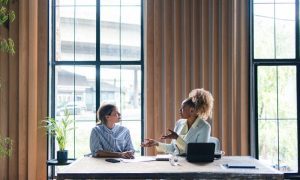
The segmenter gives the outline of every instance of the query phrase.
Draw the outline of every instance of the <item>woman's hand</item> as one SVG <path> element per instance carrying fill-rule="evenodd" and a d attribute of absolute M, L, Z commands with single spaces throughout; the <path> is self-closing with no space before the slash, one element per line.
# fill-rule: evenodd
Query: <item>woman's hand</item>
<path fill-rule="evenodd" d="M 149 147 L 158 146 L 158 142 L 156 140 L 152 139 L 145 139 L 145 141 L 141 143 L 141 147 Z"/>
<path fill-rule="evenodd" d="M 177 139 L 178 138 L 178 134 L 170 129 L 167 130 L 170 131 L 170 134 L 164 135 L 160 138 L 162 139 Z"/>
<path fill-rule="evenodd" d="M 134 152 L 130 151 L 124 151 L 126 152 L 121 152 L 120 154 L 120 158 L 129 159 L 134 159 Z"/>

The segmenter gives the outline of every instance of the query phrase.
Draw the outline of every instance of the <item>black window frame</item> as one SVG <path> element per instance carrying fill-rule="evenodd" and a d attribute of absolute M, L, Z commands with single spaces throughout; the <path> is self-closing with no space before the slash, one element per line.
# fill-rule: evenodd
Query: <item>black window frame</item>
<path fill-rule="evenodd" d="M 48 34 L 48 41 L 49 39 L 48 48 L 48 90 L 47 101 L 48 99 L 47 114 L 51 117 L 55 117 L 55 66 L 68 66 L 72 65 L 77 66 L 81 66 L 90 65 L 95 67 L 96 73 L 96 108 L 100 106 L 100 70 L 102 66 L 109 65 L 135 65 L 140 66 L 141 74 L 141 136 L 141 140 L 144 139 L 144 133 L 143 129 L 144 125 L 144 8 L 144 4 L 143 0 L 141 0 L 141 35 L 141 51 L 140 60 L 125 61 L 117 60 L 109 60 L 101 61 L 100 56 L 100 0 L 96 0 L 96 61 L 58 61 L 55 59 L 56 55 L 56 48 L 55 44 L 56 40 L 56 0 L 48 0 L 48 7 L 49 11 L 48 18 L 49 25 Z M 54 159 L 56 150 L 55 149 L 55 137 L 47 135 L 47 159 Z M 55 171 L 55 166 L 51 166 L 49 171 L 49 167 L 47 167 L 47 178 L 54 177 Z M 145 149 L 141 148 L 141 155 L 144 155 L 144 150 Z"/>
<path fill-rule="evenodd" d="M 249 109 L 250 123 L 250 152 L 252 156 L 258 159 L 259 158 L 258 139 L 258 118 L 257 116 L 258 108 L 257 104 L 258 100 L 257 93 L 258 95 L 257 88 L 257 79 L 258 81 L 257 72 L 257 68 L 260 66 L 278 66 L 291 65 L 296 67 L 296 84 L 297 90 L 296 88 L 297 98 L 297 123 L 298 159 L 298 173 L 284 173 L 284 178 L 300 178 L 300 150 L 299 146 L 300 140 L 300 122 L 299 124 L 300 116 L 300 82 L 300 29 L 299 27 L 300 23 L 299 2 L 300 0 L 295 0 L 295 34 L 296 32 L 295 39 L 296 37 L 295 44 L 295 59 L 254 59 L 254 35 L 253 37 L 254 30 L 254 21 L 253 4 L 253 0 L 249 0 L 249 56 L 250 60 L 249 73 L 249 81 L 250 103 Z"/>

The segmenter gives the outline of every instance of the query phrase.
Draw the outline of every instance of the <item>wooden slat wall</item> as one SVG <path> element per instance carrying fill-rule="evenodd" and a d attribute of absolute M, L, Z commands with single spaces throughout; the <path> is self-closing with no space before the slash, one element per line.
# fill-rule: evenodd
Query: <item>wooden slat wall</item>
<path fill-rule="evenodd" d="M 248 124 L 248 50 L 247 27 L 248 1 L 242 0 L 145 0 L 146 15 L 145 19 L 146 25 L 145 57 L 146 65 L 146 82 L 145 86 L 146 90 L 146 121 L 145 136 L 151 138 L 159 138 L 162 134 L 166 133 L 167 128 L 173 128 L 176 121 L 179 117 L 178 112 L 181 102 L 193 88 L 203 88 L 209 90 L 213 95 L 215 99 L 214 103 L 213 118 L 209 121 L 212 125 L 212 135 L 218 137 L 221 141 L 222 149 L 229 155 L 249 155 Z M 154 148 L 150 148 L 145 151 L 149 154 L 155 154 Z"/>
<path fill-rule="evenodd" d="M 0 134 L 9 137 L 13 140 L 13 152 L 11 157 L 0 159 L 0 179 L 46 179 L 46 163 L 47 155 L 46 132 L 40 128 L 41 122 L 47 115 L 47 35 L 48 27 L 47 20 L 48 2 L 45 0 L 26 0 L 22 1 L 11 1 L 10 8 L 14 10 L 16 14 L 16 19 L 10 26 L 9 32 L 1 33 L 1 37 L 7 37 L 8 34 L 15 41 L 16 52 L 13 56 L 1 53 L 0 60 L 0 77 L 4 79 L 3 87 L 0 91 Z"/>

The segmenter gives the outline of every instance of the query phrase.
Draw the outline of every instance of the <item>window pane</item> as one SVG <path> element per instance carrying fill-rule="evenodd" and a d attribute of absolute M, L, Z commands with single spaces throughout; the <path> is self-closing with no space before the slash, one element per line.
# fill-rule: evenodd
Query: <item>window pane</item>
<path fill-rule="evenodd" d="M 121 4 L 124 5 L 139 5 L 137 6 L 141 5 L 141 0 L 121 0 Z"/>
<path fill-rule="evenodd" d="M 75 1 L 76 0 L 57 0 L 55 1 L 57 6 L 65 6 L 68 5 L 66 6 L 74 5 Z"/>
<path fill-rule="evenodd" d="M 141 58 L 141 16 L 137 16 L 142 13 L 141 12 L 141 8 L 138 6 L 126 6 L 121 8 L 121 50 L 122 60 L 140 60 Z"/>
<path fill-rule="evenodd" d="M 276 18 L 275 26 L 276 38 L 276 58 L 278 59 L 283 58 L 295 58 L 295 9 L 295 5 L 293 4 L 276 4 L 275 8 Z"/>
<path fill-rule="evenodd" d="M 273 58 L 275 57 L 274 46 L 274 5 L 272 4 L 255 4 L 254 7 L 254 58 Z"/>
<path fill-rule="evenodd" d="M 259 3 L 272 3 L 273 5 L 274 1 L 275 0 L 253 0 L 253 2 L 254 4 Z"/>
<path fill-rule="evenodd" d="M 292 173 L 290 172 L 298 172 L 298 164 L 297 135 L 297 120 L 295 119 L 293 120 L 283 120 L 279 121 L 279 159 L 280 157 L 279 165 L 281 171 Z"/>
<path fill-rule="evenodd" d="M 96 102 L 95 93 L 95 68 L 88 66 L 82 66 L 78 67 L 70 66 L 56 66 L 56 115 L 56 119 L 58 120 L 64 117 L 64 112 L 67 108 L 71 115 L 70 118 L 74 120 L 75 127 L 75 132 L 83 127 L 78 128 L 76 124 L 80 122 L 96 122 L 96 109 L 95 100 Z M 75 134 L 75 139 L 74 136 L 74 132 L 70 131 L 67 136 L 68 140 L 66 149 L 69 150 L 69 157 L 74 157 L 74 155 L 84 155 L 81 153 L 86 153 L 86 147 L 78 147 L 79 144 L 76 142 L 84 143 L 80 140 L 83 139 Z M 88 134 L 83 134 L 83 130 L 79 135 L 86 136 Z"/>
<path fill-rule="evenodd" d="M 70 114 L 69 118 L 73 120 L 75 120 L 75 116 L 80 114 L 80 110 L 76 110 L 76 108 L 74 108 L 75 95 L 75 91 L 74 87 L 75 83 L 75 75 L 74 70 L 75 72 L 74 66 L 56 66 L 55 70 L 56 74 L 55 83 L 55 88 L 56 92 L 55 93 L 55 115 L 56 113 L 55 119 L 58 121 L 65 117 L 64 115 L 64 111 L 67 110 Z M 66 150 L 68 150 L 69 158 L 74 158 L 74 135 L 73 131 L 69 131 L 68 133 L 67 131 L 67 139 Z M 57 151 L 58 147 L 57 141 L 55 141 L 56 146 L 55 150 L 56 149 Z"/>
<path fill-rule="evenodd" d="M 297 144 L 297 105 L 296 98 L 297 100 L 296 77 L 296 66 L 258 66 L 257 73 L 258 84 L 257 88 L 258 92 L 258 124 L 259 158 L 265 161 L 272 166 L 284 172 L 297 172 L 298 163 Z"/>
<path fill-rule="evenodd" d="M 277 4 L 273 2 L 274 3 L 258 4 L 254 4 L 254 59 L 282 59 L 295 58 L 295 2 L 289 2 Z"/>
<path fill-rule="evenodd" d="M 263 161 L 267 164 L 274 167 L 278 164 L 278 136 L 277 131 L 278 133 L 277 121 L 275 120 L 259 120 L 258 123 L 258 138 L 259 156 L 259 160 Z"/>
<path fill-rule="evenodd" d="M 117 65 L 119 66 L 101 66 L 100 69 L 100 106 L 105 103 L 110 103 L 114 104 L 120 109 L 121 96 L 121 92 L 124 93 L 123 90 L 124 92 L 123 88 L 121 91 L 120 76 L 120 70 L 121 66 Z"/>
<path fill-rule="evenodd" d="M 56 89 L 55 96 L 55 110 L 56 118 L 57 118 L 64 115 L 64 111 L 67 107 L 67 103 L 72 103 L 74 100 L 74 83 L 75 79 L 74 74 L 74 67 L 70 66 L 56 66 L 55 73 L 56 71 L 55 86 L 55 91 Z M 73 109 L 71 106 L 68 110 L 72 113 L 74 114 Z"/>
<path fill-rule="evenodd" d="M 297 104 L 296 99 L 297 101 L 297 96 L 296 91 L 297 93 L 296 84 L 296 67 L 294 66 L 279 66 L 278 69 L 278 111 L 279 119 L 296 119 L 297 117 Z"/>
<path fill-rule="evenodd" d="M 56 55 L 55 59 L 58 61 L 65 60 L 69 61 L 73 61 L 74 59 L 74 7 L 57 7 L 56 10 L 56 41 L 55 45 L 56 49 Z"/>
<path fill-rule="evenodd" d="M 78 61 L 88 61 L 86 60 L 95 61 L 96 59 L 96 7 L 94 6 L 85 6 L 83 7 L 76 7 L 75 32 L 76 35 L 75 40 L 75 59 Z"/>
<path fill-rule="evenodd" d="M 268 4 L 272 3 L 270 4 L 279 3 L 295 3 L 295 0 L 253 0 L 253 3 L 255 4 L 270 3 Z"/>
<path fill-rule="evenodd" d="M 101 20 L 100 25 L 100 59 L 103 61 L 107 60 L 111 60 L 113 61 L 115 60 L 120 61 L 120 6 L 101 6 L 100 10 L 101 14 L 100 16 Z"/>
<path fill-rule="evenodd" d="M 101 0 L 100 3 L 101 7 L 103 5 L 115 5 L 119 6 L 120 4 L 120 0 Z"/>
<path fill-rule="evenodd" d="M 128 127 L 130 131 L 135 148 L 138 152 L 140 152 L 141 134 L 141 75 L 141 71 L 140 66 L 129 65 L 123 66 L 101 66 L 100 71 L 100 105 L 107 103 L 111 103 L 116 105 L 119 109 L 121 114 L 122 119 L 121 124 Z"/>
<path fill-rule="evenodd" d="M 277 72 L 276 67 L 270 66 L 259 66 L 257 72 L 257 76 L 258 82 L 257 86 L 258 94 L 258 118 L 261 119 L 272 119 L 277 118 Z"/>
<path fill-rule="evenodd" d="M 96 1 L 98 0 L 76 0 L 76 5 L 91 5 L 96 6 Z"/>
<path fill-rule="evenodd" d="M 89 154 L 90 152 L 90 144 L 89 146 L 90 140 L 90 134 L 93 127 L 95 127 L 96 123 L 95 122 L 95 113 L 94 116 L 93 120 L 87 121 L 79 121 L 81 120 L 76 121 L 75 126 L 75 137 L 76 135 L 75 142 L 76 147 L 75 150 L 76 152 L 75 157 L 78 158 L 82 157 L 86 154 Z"/>
<path fill-rule="evenodd" d="M 291 3 L 295 4 L 295 0 L 275 0 L 275 3 Z"/>
<path fill-rule="evenodd" d="M 135 155 L 139 156 L 141 153 L 141 146 L 140 148 L 141 140 L 141 122 L 139 121 L 121 121 L 121 125 L 122 125 L 126 127 L 130 130 L 130 133 L 133 145 L 136 152 L 135 151 Z"/>
<path fill-rule="evenodd" d="M 121 105 L 122 119 L 125 120 L 140 120 L 141 118 L 141 73 L 140 66 L 122 66 L 121 71 L 121 87 L 123 91 L 123 93 L 121 93 Z"/>

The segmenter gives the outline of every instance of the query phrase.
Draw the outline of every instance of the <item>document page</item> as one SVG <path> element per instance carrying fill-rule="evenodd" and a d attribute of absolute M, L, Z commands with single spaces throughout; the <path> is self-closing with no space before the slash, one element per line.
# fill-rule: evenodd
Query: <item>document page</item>
<path fill-rule="evenodd" d="M 172 155 L 170 154 L 157 154 L 156 156 L 156 160 L 159 161 L 169 161 L 169 160 Z"/>
<path fill-rule="evenodd" d="M 155 157 L 145 156 L 139 156 L 137 157 L 133 158 L 135 159 L 120 159 L 121 161 L 127 163 L 136 162 L 140 162 L 155 161 L 156 160 Z"/>

